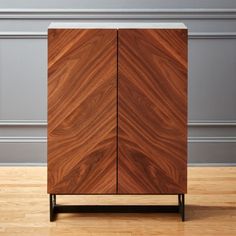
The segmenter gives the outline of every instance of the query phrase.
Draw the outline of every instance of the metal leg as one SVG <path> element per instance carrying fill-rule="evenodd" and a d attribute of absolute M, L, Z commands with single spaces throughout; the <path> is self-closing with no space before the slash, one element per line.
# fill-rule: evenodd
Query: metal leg
<path fill-rule="evenodd" d="M 185 221 L 185 194 L 178 194 L 178 200 L 179 208 L 179 212 L 181 216 L 182 221 Z"/>
<path fill-rule="evenodd" d="M 51 222 L 55 220 L 56 218 L 57 213 L 73 213 L 78 212 L 83 213 L 81 212 L 87 213 L 91 212 L 96 213 L 113 212 L 111 213 L 132 213 L 163 212 L 175 212 L 180 214 L 182 221 L 185 221 L 185 198 L 184 200 L 185 195 L 183 194 L 178 194 L 178 205 L 130 205 L 126 206 L 122 205 L 60 205 L 56 204 L 56 195 L 54 194 L 50 194 L 49 198 L 50 206 L 50 220 Z"/>
<path fill-rule="evenodd" d="M 181 201 L 181 197 L 179 193 L 178 195 L 178 205 L 180 208 Z"/>
<path fill-rule="evenodd" d="M 53 198 L 54 206 L 56 205 L 56 196 L 57 195 L 53 194 Z"/>
<path fill-rule="evenodd" d="M 53 222 L 55 218 L 55 211 L 56 199 L 56 195 L 54 194 L 50 194 L 49 199 L 49 201 L 50 205 L 49 203 L 50 207 L 50 222 Z"/>
<path fill-rule="evenodd" d="M 185 196 L 186 195 L 182 194 L 182 221 L 185 221 Z"/>

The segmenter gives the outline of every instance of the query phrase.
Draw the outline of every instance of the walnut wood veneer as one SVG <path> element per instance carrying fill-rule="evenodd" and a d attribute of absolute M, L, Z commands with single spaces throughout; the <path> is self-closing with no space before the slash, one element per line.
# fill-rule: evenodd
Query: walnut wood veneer
<path fill-rule="evenodd" d="M 173 194 L 186 193 L 187 189 L 187 29 L 175 27 L 166 28 L 160 27 L 136 28 L 122 27 L 118 28 L 105 26 L 107 27 L 59 28 L 49 29 L 48 38 L 48 193 L 53 194 Z"/>
<path fill-rule="evenodd" d="M 99 193 L 116 193 L 117 159 L 116 149 L 117 123 L 117 34 L 116 30 L 82 29 L 78 30 L 70 29 L 50 29 L 48 41 L 48 156 L 48 192 L 60 194 Z"/>
<path fill-rule="evenodd" d="M 120 29 L 118 32 L 118 89 L 118 193 L 125 193 L 141 194 L 162 193 L 168 194 L 177 193 L 185 193 L 187 186 L 187 168 L 186 164 L 187 152 L 187 43 L 187 34 L 186 30 L 143 29 Z"/>

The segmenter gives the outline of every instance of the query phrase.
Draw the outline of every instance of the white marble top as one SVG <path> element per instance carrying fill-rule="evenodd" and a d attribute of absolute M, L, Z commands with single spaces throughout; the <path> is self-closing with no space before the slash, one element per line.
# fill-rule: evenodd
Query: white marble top
<path fill-rule="evenodd" d="M 86 29 L 93 29 L 100 28 L 111 29 L 115 29 L 124 28 L 122 29 L 128 28 L 128 29 L 132 28 L 133 29 L 138 28 L 149 29 L 147 28 L 168 29 L 186 29 L 187 27 L 182 23 L 151 23 L 147 22 L 143 23 L 136 22 L 130 23 L 121 23 L 117 22 L 111 23 L 103 23 L 105 22 L 97 23 L 85 23 L 69 22 L 61 23 L 57 22 L 59 23 L 51 23 L 48 28 L 64 29 L 67 28 L 75 29 L 79 28 Z"/>

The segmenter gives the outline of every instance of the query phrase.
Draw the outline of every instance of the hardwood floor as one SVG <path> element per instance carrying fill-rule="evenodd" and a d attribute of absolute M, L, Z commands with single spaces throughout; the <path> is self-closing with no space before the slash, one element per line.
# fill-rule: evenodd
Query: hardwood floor
<path fill-rule="evenodd" d="M 179 215 L 162 213 L 157 214 L 60 214 L 55 222 L 49 223 L 48 200 L 46 181 L 47 176 L 46 171 L 46 167 L 0 167 L 0 235 L 28 236 L 41 235 L 39 236 L 54 235 L 104 236 L 137 236 L 146 235 L 150 236 L 159 235 L 212 235 L 217 236 L 236 235 L 236 167 L 194 167 L 188 168 L 188 193 L 186 196 L 186 222 L 181 222 Z M 117 196 L 113 197 L 109 196 L 84 196 L 80 197 L 76 196 L 58 196 L 57 202 L 64 204 L 95 204 L 112 204 L 116 203 L 125 204 L 158 204 L 162 203 L 169 204 L 176 204 L 177 200 L 176 196 Z"/>

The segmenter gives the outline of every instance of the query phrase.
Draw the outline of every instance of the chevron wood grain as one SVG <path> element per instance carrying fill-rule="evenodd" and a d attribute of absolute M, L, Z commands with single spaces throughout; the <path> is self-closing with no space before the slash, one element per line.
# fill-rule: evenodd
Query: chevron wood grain
<path fill-rule="evenodd" d="M 116 111 L 117 97 L 116 89 L 117 79 L 117 31 L 110 29 L 49 29 L 48 34 L 48 143 L 48 193 L 63 194 L 85 194 L 90 193 L 101 194 L 116 193 L 116 143 L 117 115 Z"/>
<path fill-rule="evenodd" d="M 118 145 L 118 192 L 122 194 L 163 194 L 186 193 L 187 187 L 187 116 L 187 29 L 122 29 L 118 31 Z"/>

